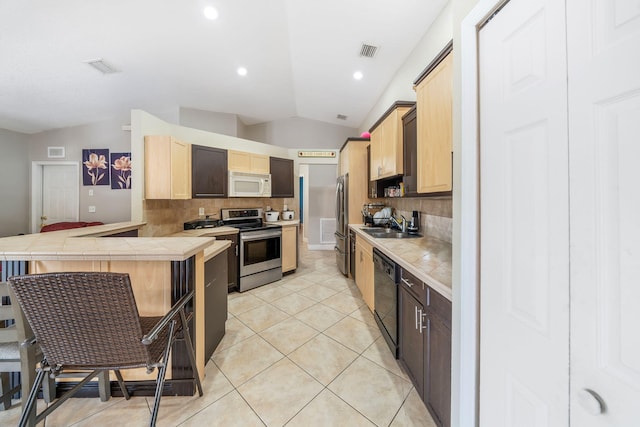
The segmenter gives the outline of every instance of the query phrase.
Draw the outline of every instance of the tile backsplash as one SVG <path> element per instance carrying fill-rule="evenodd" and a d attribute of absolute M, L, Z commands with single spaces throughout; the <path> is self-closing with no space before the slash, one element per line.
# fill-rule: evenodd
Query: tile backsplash
<path fill-rule="evenodd" d="M 409 221 L 414 210 L 420 211 L 420 233 L 430 236 L 449 242 L 452 242 L 452 200 L 450 196 L 445 196 L 436 198 L 389 198 L 380 200 L 388 206 L 393 207 L 397 216 L 402 215 Z"/>
<path fill-rule="evenodd" d="M 199 208 L 204 208 L 205 215 L 211 218 L 220 219 L 220 209 L 225 208 L 262 208 L 266 210 L 267 206 L 274 210 L 282 212 L 285 204 L 289 210 L 294 210 L 294 219 L 300 218 L 295 198 L 222 198 L 220 199 L 161 200 L 144 200 L 143 205 L 143 219 L 148 223 L 140 232 L 141 237 L 156 237 L 169 235 L 183 230 L 183 223 L 194 219 L 199 218 Z"/>

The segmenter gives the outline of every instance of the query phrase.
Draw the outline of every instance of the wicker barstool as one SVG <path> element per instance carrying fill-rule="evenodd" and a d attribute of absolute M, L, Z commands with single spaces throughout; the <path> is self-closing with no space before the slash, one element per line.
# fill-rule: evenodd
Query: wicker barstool
<path fill-rule="evenodd" d="M 203 395 L 184 307 L 193 299 L 193 290 L 182 297 L 164 317 L 140 317 L 138 311 L 128 274 L 80 272 L 76 273 L 48 273 L 9 277 L 8 282 L 16 296 L 42 350 L 44 359 L 38 369 L 34 386 L 23 409 L 19 426 L 24 426 L 35 402 L 38 388 L 46 374 L 56 375 L 64 369 L 73 370 L 92 370 L 87 376 L 68 392 L 35 417 L 38 423 L 97 375 L 113 370 L 126 400 L 130 397 L 119 370 L 144 367 L 150 372 L 158 368 L 154 404 L 149 425 L 155 426 L 171 348 L 177 334 L 181 329 L 190 359 L 199 395 Z"/>

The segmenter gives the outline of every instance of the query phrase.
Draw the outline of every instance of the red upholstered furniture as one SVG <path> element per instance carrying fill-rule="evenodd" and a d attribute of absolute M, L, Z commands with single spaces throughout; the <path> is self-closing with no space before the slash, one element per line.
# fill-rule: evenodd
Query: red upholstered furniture
<path fill-rule="evenodd" d="M 40 232 L 46 232 L 78 228 L 86 227 L 90 226 L 103 225 L 103 222 L 61 222 L 57 223 L 46 225 L 41 228 Z"/>

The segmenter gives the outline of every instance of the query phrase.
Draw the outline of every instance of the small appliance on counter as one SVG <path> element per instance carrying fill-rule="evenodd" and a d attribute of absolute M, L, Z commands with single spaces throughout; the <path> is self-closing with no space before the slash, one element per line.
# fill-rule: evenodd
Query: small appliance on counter
<path fill-rule="evenodd" d="M 414 210 L 412 213 L 412 217 L 406 230 L 410 233 L 416 233 L 419 231 L 420 225 L 420 219 L 419 212 Z"/>
<path fill-rule="evenodd" d="M 265 218 L 266 222 L 274 222 L 279 220 L 279 212 L 277 211 L 266 211 L 265 214 Z"/>
<path fill-rule="evenodd" d="M 292 211 L 283 211 L 282 214 L 282 220 L 293 220 L 294 216 L 294 212 Z"/>

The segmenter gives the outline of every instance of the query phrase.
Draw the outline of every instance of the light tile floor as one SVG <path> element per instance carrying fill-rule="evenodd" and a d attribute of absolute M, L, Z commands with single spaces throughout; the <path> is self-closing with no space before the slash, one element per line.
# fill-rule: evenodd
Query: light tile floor
<path fill-rule="evenodd" d="M 296 272 L 277 282 L 240 294 L 229 294 L 229 317 L 225 336 L 206 367 L 203 397 L 162 397 L 158 426 L 435 426 L 412 384 L 388 349 L 370 312 L 353 281 L 345 278 L 336 269 L 334 251 L 308 251 L 301 247 L 300 263 Z M 106 403 L 96 399 L 71 399 L 49 416 L 43 425 L 47 427 L 62 426 L 143 426 L 148 424 L 153 398 L 139 397 L 126 401 L 122 398 L 113 398 Z M 0 413 L 0 426 L 16 425 L 21 406 L 17 405 L 11 409 Z"/>

